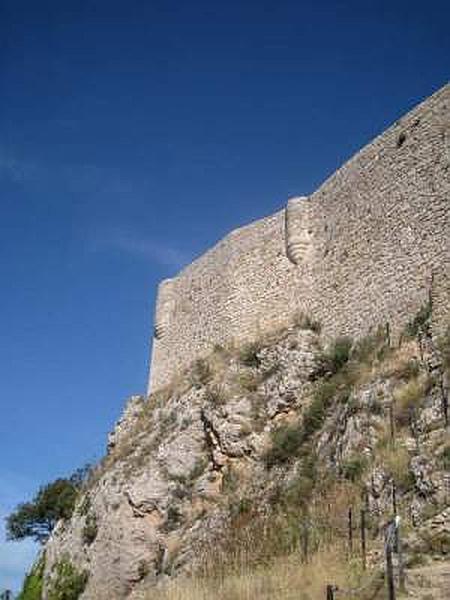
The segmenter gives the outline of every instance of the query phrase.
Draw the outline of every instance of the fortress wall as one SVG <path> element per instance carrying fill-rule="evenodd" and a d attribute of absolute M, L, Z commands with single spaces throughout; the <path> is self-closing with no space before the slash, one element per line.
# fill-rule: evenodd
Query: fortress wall
<path fill-rule="evenodd" d="M 153 350 L 150 389 L 156 389 L 169 381 L 171 376 L 197 358 L 211 351 L 215 344 L 238 343 L 255 338 L 262 333 L 288 322 L 297 307 L 303 307 L 307 293 L 298 298 L 297 289 L 305 289 L 307 279 L 304 272 L 286 258 L 284 229 L 285 217 L 284 210 L 232 232 L 215 246 L 187 267 L 172 281 L 175 300 L 172 310 L 170 332 L 153 342 Z M 161 287 L 158 296 L 156 322 L 163 320 L 159 313 L 167 304 L 162 301 L 165 287 Z"/>
<path fill-rule="evenodd" d="M 443 321 L 448 312 L 448 293 L 443 291 L 449 276 L 448 252 L 450 241 L 450 160 L 449 132 L 450 120 L 450 85 L 417 107 L 360 152 L 329 179 L 309 198 L 314 211 L 312 228 L 315 248 L 312 306 L 314 316 L 323 322 L 325 333 L 335 335 L 345 332 L 352 335 L 360 335 L 381 322 L 390 321 L 394 337 L 430 295 L 432 275 L 436 273 L 436 298 L 439 305 L 436 317 Z"/>
<path fill-rule="evenodd" d="M 450 158 L 450 89 L 447 85 L 368 145 L 331 177 L 309 198 L 291 199 L 286 209 L 232 232 L 159 290 L 156 321 L 163 324 L 163 335 L 154 340 L 150 386 L 153 390 L 166 384 L 175 373 L 218 344 L 255 338 L 262 332 L 289 322 L 297 310 L 303 310 L 322 323 L 325 335 L 362 335 L 375 326 L 389 321 L 394 338 L 430 295 L 433 299 L 436 331 L 449 318 Z"/>

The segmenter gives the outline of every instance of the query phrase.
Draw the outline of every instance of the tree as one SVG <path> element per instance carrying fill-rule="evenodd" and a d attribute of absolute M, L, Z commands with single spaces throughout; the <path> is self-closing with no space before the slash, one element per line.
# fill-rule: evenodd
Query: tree
<path fill-rule="evenodd" d="M 81 487 L 89 472 L 89 466 L 77 470 L 70 478 L 60 478 L 40 488 L 32 501 L 18 505 L 15 511 L 6 518 L 7 540 L 20 540 L 29 537 L 40 543 L 45 543 L 59 519 L 67 519 L 71 516 Z"/>

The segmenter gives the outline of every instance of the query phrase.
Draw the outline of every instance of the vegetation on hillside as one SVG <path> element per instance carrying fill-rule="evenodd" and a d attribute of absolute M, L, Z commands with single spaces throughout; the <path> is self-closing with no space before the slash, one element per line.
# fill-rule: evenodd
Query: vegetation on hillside
<path fill-rule="evenodd" d="M 243 495 L 238 475 L 228 471 L 225 476 L 229 496 L 231 520 L 228 529 L 206 554 L 202 570 L 194 577 L 176 581 L 163 592 L 148 592 L 147 600 L 200 600 L 212 597 L 222 600 L 246 600 L 250 598 L 288 600 L 294 597 L 304 600 L 325 598 L 324 584 L 332 583 L 343 589 L 354 589 L 358 600 L 384 598 L 383 572 L 374 557 L 383 550 L 382 525 L 392 516 L 390 500 L 388 512 L 375 519 L 367 512 L 366 477 L 375 469 L 382 469 L 396 493 L 397 513 L 404 517 L 404 535 L 410 531 L 410 503 L 416 482 L 411 469 L 412 451 L 406 440 L 410 438 L 425 402 L 433 390 L 438 391 L 436 375 L 430 376 L 425 365 L 417 362 L 417 337 L 427 332 L 430 312 L 425 306 L 409 324 L 401 347 L 391 348 L 385 329 L 354 343 L 348 338 L 339 338 L 318 357 L 310 403 L 293 419 L 286 419 L 272 430 L 271 443 L 264 456 L 266 468 L 280 474 L 277 485 L 267 490 L 271 507 L 262 510 L 258 500 Z M 337 424 L 335 414 L 343 414 L 347 418 L 361 413 L 367 421 L 372 415 L 377 428 L 378 443 L 371 457 L 356 453 L 341 463 L 339 470 L 332 470 L 317 452 L 318 437 Z M 389 401 L 373 399 L 364 410 L 355 404 L 355 392 L 371 382 L 389 378 L 395 392 Z M 367 569 L 363 569 L 357 530 L 362 509 L 365 513 L 370 559 Z M 450 446 L 443 432 L 434 442 L 437 468 L 447 469 L 450 462 Z M 439 345 L 444 368 L 450 368 L 450 327 Z M 241 360 L 250 367 L 257 368 L 259 359 L 257 347 L 244 349 Z M 353 551 L 349 550 L 348 517 L 349 506 L 355 515 Z M 430 553 L 440 551 L 449 541 L 435 540 L 433 547 L 424 534 L 421 544 L 428 543 Z M 410 548 L 408 558 L 411 564 L 424 559 Z"/>
<path fill-rule="evenodd" d="M 19 540 L 29 537 L 40 543 L 45 543 L 59 519 L 69 519 L 72 515 L 79 492 L 90 468 L 86 467 L 78 470 L 68 478 L 60 478 L 40 488 L 32 501 L 20 504 L 6 519 L 7 539 L 12 540 Z"/>
<path fill-rule="evenodd" d="M 80 571 L 72 564 L 68 558 L 64 557 L 55 566 L 47 590 L 47 600 L 77 600 L 83 592 L 86 586 L 89 576 L 88 571 Z"/>
<path fill-rule="evenodd" d="M 40 490 L 33 502 L 35 512 L 15 511 L 23 518 L 31 513 L 29 525 L 40 524 L 35 515 L 60 513 L 60 518 L 69 518 L 77 501 L 76 514 L 85 517 L 81 535 L 86 549 L 97 537 L 98 522 L 91 506 L 90 493 L 104 472 L 121 462 L 125 476 L 146 464 L 146 457 L 184 424 L 171 400 L 192 389 L 201 391 L 203 404 L 219 414 L 231 400 L 242 396 L 253 407 L 246 428 L 261 433 L 259 491 L 250 485 L 251 469 L 245 472 L 238 459 L 221 463 L 221 497 L 205 505 L 199 518 L 216 508 L 228 517 L 227 526 L 195 552 L 198 560 L 195 576 L 175 581 L 166 590 L 148 591 L 148 600 L 201 600 L 213 597 L 219 600 L 287 599 L 323 600 L 325 583 L 332 583 L 344 589 L 356 589 L 359 600 L 381 598 L 380 555 L 383 550 L 382 529 L 393 514 L 392 499 L 404 521 L 404 532 L 412 528 L 410 514 L 417 482 L 412 467 L 413 459 L 419 455 L 420 437 L 437 431 L 433 438 L 427 436 L 427 452 L 432 449 L 435 470 L 447 470 L 450 463 L 450 442 L 440 424 L 418 423 L 422 414 L 442 391 L 438 373 L 430 371 L 422 355 L 421 337 L 429 335 L 430 310 L 424 306 L 408 326 L 399 347 L 391 347 L 388 330 L 384 328 L 356 342 L 343 336 L 320 348 L 319 325 L 305 316 L 296 327 L 313 331 L 315 359 L 303 382 L 306 394 L 271 418 L 259 409 L 268 403 L 273 377 L 282 376 L 291 338 L 285 337 L 283 354 L 270 363 L 264 350 L 274 343 L 273 338 L 239 348 L 216 348 L 211 356 L 195 361 L 192 370 L 181 375 L 172 385 L 151 397 L 123 440 L 108 454 L 79 494 L 81 481 L 68 501 L 53 483 Z M 64 557 L 54 567 L 47 586 L 48 600 L 76 600 L 88 584 L 88 572 L 80 571 Z M 177 479 L 178 501 L 185 496 L 192 499 L 197 478 L 209 469 L 206 455 L 186 477 Z M 177 503 L 168 507 L 167 518 L 159 531 L 173 535 L 179 528 L 191 526 Z M 20 600 L 41 600 L 42 570 L 28 575 Z M 338 440 L 352 418 L 351 427 L 363 437 L 343 455 Z M 380 508 L 370 513 L 368 496 L 374 475 L 382 479 Z M 450 327 L 438 342 L 444 370 L 450 370 Z M 368 551 L 366 570 L 363 563 L 358 536 L 364 511 Z M 445 547 L 449 540 L 423 540 L 433 552 Z M 353 546 L 349 548 L 348 511 L 353 509 Z M 166 575 L 177 571 L 171 554 L 163 567 Z M 150 570 L 145 562 L 138 578 L 143 584 Z M 408 560 L 417 560 L 419 555 L 408 548 Z M 138 436 L 149 444 L 135 447 Z M 53 497 L 54 511 L 47 511 Z M 433 505 L 431 510 L 438 512 L 442 507 Z"/>
<path fill-rule="evenodd" d="M 25 578 L 21 592 L 16 600 L 42 600 L 43 584 L 43 579 L 45 563 L 45 559 L 42 554 Z"/>

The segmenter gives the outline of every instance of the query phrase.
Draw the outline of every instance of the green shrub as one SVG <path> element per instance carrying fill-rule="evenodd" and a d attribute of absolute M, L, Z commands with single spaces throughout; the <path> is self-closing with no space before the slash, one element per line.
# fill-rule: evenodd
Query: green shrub
<path fill-rule="evenodd" d="M 54 568 L 54 572 L 49 582 L 47 600 L 78 600 L 79 596 L 84 592 L 89 576 L 88 571 L 78 571 L 74 565 L 66 558 L 56 564 Z"/>
<path fill-rule="evenodd" d="M 96 538 L 98 531 L 97 516 L 93 513 L 88 513 L 86 517 L 84 526 L 82 531 L 82 535 L 83 543 L 89 545 L 93 543 Z"/>
<path fill-rule="evenodd" d="M 348 363 L 352 346 L 352 342 L 351 338 L 343 336 L 344 337 L 338 337 L 325 352 L 318 356 L 317 363 L 316 376 L 322 376 L 326 375 L 331 376 L 337 374 Z"/>
<path fill-rule="evenodd" d="M 242 497 L 235 503 L 231 504 L 231 515 L 234 517 L 245 515 L 247 515 L 251 513 L 253 509 L 253 502 L 250 498 L 246 497 Z"/>
<path fill-rule="evenodd" d="M 32 568 L 30 572 L 26 575 L 21 592 L 17 598 L 17 600 L 42 600 L 43 584 L 43 579 L 45 564 L 45 560 L 42 556 Z"/>
<path fill-rule="evenodd" d="M 205 390 L 205 400 L 209 403 L 215 405 L 220 405 L 225 404 L 227 400 L 225 390 L 223 386 L 217 385 L 209 385 Z"/>
<path fill-rule="evenodd" d="M 242 347 L 239 352 L 239 359 L 241 363 L 245 366 L 250 367 L 254 367 L 256 368 L 260 366 L 260 360 L 258 354 L 261 349 L 260 345 L 255 342 L 247 344 Z"/>
<path fill-rule="evenodd" d="M 305 410 L 303 417 L 303 421 L 302 442 L 308 440 L 322 425 L 325 419 L 327 410 L 331 403 L 333 398 L 337 394 L 338 388 L 337 381 L 333 379 L 322 381 L 316 389 L 312 402 Z"/>
<path fill-rule="evenodd" d="M 352 346 L 352 342 L 351 338 L 347 337 L 338 337 L 334 342 L 330 350 L 329 355 L 334 372 L 338 372 L 348 361 L 350 357 L 350 353 Z"/>
<path fill-rule="evenodd" d="M 163 528 L 165 532 L 170 532 L 175 530 L 181 526 L 184 520 L 183 514 L 180 509 L 176 506 L 170 505 L 168 508 L 165 522 Z"/>
<path fill-rule="evenodd" d="M 359 456 L 353 456 L 342 464 L 342 474 L 344 478 L 350 481 L 355 482 L 360 480 L 367 466 L 367 461 L 365 457 Z"/>
<path fill-rule="evenodd" d="M 313 320 L 307 313 L 300 312 L 295 315 L 294 319 L 294 323 L 299 329 L 306 330 L 310 330 L 316 333 L 320 333 L 321 329 L 321 325 L 319 321 Z"/>
<path fill-rule="evenodd" d="M 301 459 L 299 468 L 296 475 L 288 484 L 282 495 L 282 499 L 287 507 L 297 508 L 306 504 L 309 500 L 315 488 L 316 482 L 318 478 L 318 470 L 317 472 L 318 459 L 317 455 L 309 445 L 302 447 L 299 453 Z"/>
<path fill-rule="evenodd" d="M 430 300 L 419 309 L 419 310 L 415 316 L 407 325 L 405 331 L 405 335 L 409 338 L 415 338 L 420 333 L 428 330 L 430 318 L 432 314 L 432 306 Z"/>
<path fill-rule="evenodd" d="M 295 457 L 302 443 L 302 427 L 298 424 L 292 425 L 282 425 L 272 432 L 271 439 L 272 444 L 269 450 L 265 453 L 264 458 L 267 467 L 271 467 L 277 464 L 285 463 Z"/>
<path fill-rule="evenodd" d="M 272 433 L 272 444 L 270 449 L 266 453 L 264 458 L 267 467 L 286 462 L 299 455 L 301 448 L 323 424 L 329 407 L 334 397 L 339 393 L 341 398 L 344 399 L 348 397 L 347 390 L 339 389 L 337 380 L 333 378 L 332 379 L 324 381 L 317 387 L 312 401 L 308 407 L 304 410 L 302 424 L 282 425 Z"/>
<path fill-rule="evenodd" d="M 212 371 L 209 362 L 206 360 L 201 358 L 194 361 L 192 366 L 191 373 L 191 381 L 194 386 L 199 387 L 206 384 L 211 380 L 212 376 Z"/>
<path fill-rule="evenodd" d="M 450 445 L 446 445 L 448 446 L 445 446 L 440 456 L 440 461 L 442 465 L 442 467 L 446 470 L 450 470 Z"/>

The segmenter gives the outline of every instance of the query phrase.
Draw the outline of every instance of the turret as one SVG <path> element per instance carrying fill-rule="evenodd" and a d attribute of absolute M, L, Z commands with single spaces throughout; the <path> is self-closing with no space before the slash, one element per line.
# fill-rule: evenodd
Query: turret
<path fill-rule="evenodd" d="M 165 279 L 159 284 L 155 318 L 154 337 L 158 340 L 162 339 L 167 333 L 172 318 L 174 307 L 174 297 L 173 293 L 174 283 L 173 279 Z"/>
<path fill-rule="evenodd" d="M 310 202 L 308 197 L 303 196 L 289 199 L 285 211 L 285 230 L 286 254 L 290 261 L 297 265 L 301 264 L 305 258 L 311 245 L 310 218 Z"/>

